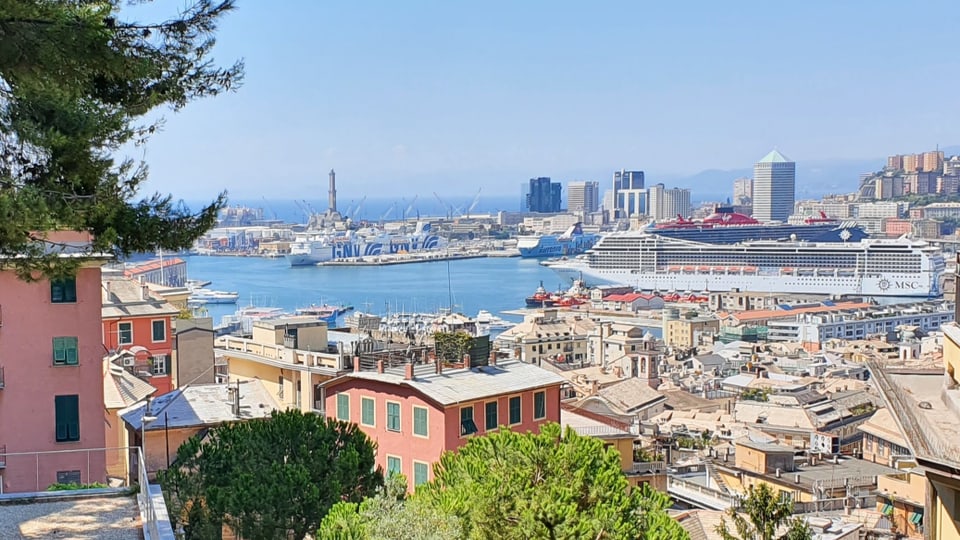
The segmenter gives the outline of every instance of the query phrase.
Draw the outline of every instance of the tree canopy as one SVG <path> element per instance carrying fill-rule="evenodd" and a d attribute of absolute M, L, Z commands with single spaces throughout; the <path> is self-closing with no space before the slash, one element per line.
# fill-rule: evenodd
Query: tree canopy
<path fill-rule="evenodd" d="M 435 480 L 418 488 L 413 498 L 460 519 L 463 529 L 463 538 L 544 539 L 575 539 L 584 538 L 607 539 L 687 539 L 687 533 L 665 513 L 670 498 L 649 489 L 631 490 L 620 464 L 620 457 L 616 450 L 605 447 L 599 439 L 580 436 L 570 429 L 563 431 L 557 423 L 542 426 L 540 434 L 522 434 L 505 430 L 472 439 L 456 452 L 445 454 L 435 467 Z"/>
<path fill-rule="evenodd" d="M 766 482 L 755 486 L 750 486 L 748 495 L 739 508 L 730 508 L 728 514 L 733 524 L 736 534 L 729 530 L 725 518 L 717 527 L 717 533 L 725 540 L 794 540 L 809 540 L 813 537 L 809 526 L 801 519 L 793 518 L 793 502 L 777 494 Z M 786 532 L 777 538 L 777 532 L 786 526 Z"/>
<path fill-rule="evenodd" d="M 141 23 L 121 20 L 121 0 L 87 1 L 63 0 L 0 0 L 0 254 L 26 279 L 40 272 L 53 276 L 74 271 L 77 261 L 57 256 L 67 247 L 41 241 L 45 230 L 71 230 L 91 233 L 95 240 L 86 252 L 122 255 L 159 249 L 177 250 L 189 247 L 195 239 L 215 224 L 225 193 L 195 213 L 163 193 L 139 198 L 140 187 L 147 177 L 147 164 L 131 159 L 116 160 L 115 155 L 124 147 L 143 144 L 161 125 L 151 112 L 164 106 L 177 110 L 196 98 L 213 96 L 237 87 L 242 77 L 242 62 L 219 68 L 211 59 L 217 23 L 235 5 L 233 0 L 193 0 L 166 21 Z"/>
<path fill-rule="evenodd" d="M 374 466 L 375 444 L 355 425 L 297 411 L 274 412 L 270 418 L 223 425 L 214 429 L 202 440 L 195 436 L 178 448 L 176 466 L 158 474 L 173 521 L 184 528 L 186 538 L 205 539 L 225 524 L 244 538 L 271 539 L 303 538 L 315 532 L 330 508 L 340 501 L 357 503 L 374 494 L 383 482 L 382 472 Z"/>

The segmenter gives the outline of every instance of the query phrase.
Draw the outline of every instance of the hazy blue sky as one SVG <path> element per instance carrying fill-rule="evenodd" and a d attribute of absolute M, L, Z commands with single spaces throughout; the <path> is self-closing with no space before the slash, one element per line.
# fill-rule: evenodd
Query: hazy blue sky
<path fill-rule="evenodd" d="M 532 176 L 600 180 L 605 187 L 614 168 L 648 170 L 648 183 L 659 175 L 690 174 L 706 168 L 746 168 L 775 146 L 798 162 L 834 158 L 868 158 L 956 143 L 960 116 L 956 90 L 960 81 L 955 30 L 959 18 L 955 2 L 831 1 L 731 2 L 395 1 L 238 0 L 239 8 L 223 21 L 216 56 L 225 63 L 242 57 L 247 65 L 245 85 L 235 94 L 195 103 L 177 114 L 167 114 L 166 128 L 145 149 L 152 176 L 148 187 L 189 199 L 207 196 L 227 187 L 235 197 L 322 196 L 328 170 L 335 167 L 343 195 L 472 194 L 480 184 L 488 194 L 519 194 L 519 183 Z"/>

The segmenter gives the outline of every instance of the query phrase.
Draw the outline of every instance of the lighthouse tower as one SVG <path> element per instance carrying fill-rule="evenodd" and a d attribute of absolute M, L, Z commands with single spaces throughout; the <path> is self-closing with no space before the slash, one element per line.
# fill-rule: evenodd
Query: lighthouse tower
<path fill-rule="evenodd" d="M 329 173 L 329 180 L 328 203 L 328 214 L 332 215 L 337 213 L 336 192 L 335 172 L 332 168 Z"/>

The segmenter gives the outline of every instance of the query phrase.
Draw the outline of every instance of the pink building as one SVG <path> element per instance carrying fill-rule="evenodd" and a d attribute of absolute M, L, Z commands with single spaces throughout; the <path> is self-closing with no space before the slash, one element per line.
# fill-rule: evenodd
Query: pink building
<path fill-rule="evenodd" d="M 0 485 L 4 492 L 42 491 L 55 482 L 104 482 L 106 478 L 106 452 L 84 450 L 104 448 L 105 442 L 103 388 L 104 351 L 101 336 L 101 295 L 100 260 L 92 260 L 83 265 L 74 278 L 53 281 L 42 279 L 29 283 L 18 279 L 12 270 L 0 270 Z M 84 236 L 69 233 L 56 235 L 56 241 L 84 243 Z M 27 452 L 58 452 L 33 455 L 8 455 Z"/>
<path fill-rule="evenodd" d="M 356 371 L 324 382 L 326 414 L 330 417 L 355 423 L 378 444 L 377 463 L 386 473 L 395 472 L 406 475 L 411 490 L 432 478 L 432 466 L 446 450 L 455 450 L 465 444 L 470 436 L 481 435 L 505 425 L 518 432 L 537 431 L 542 423 L 560 421 L 560 386 L 566 380 L 556 374 L 533 365 L 515 361 L 502 361 L 494 365 L 465 369 L 438 370 L 435 364 L 415 365 L 407 364 L 397 368 L 373 371 Z"/>

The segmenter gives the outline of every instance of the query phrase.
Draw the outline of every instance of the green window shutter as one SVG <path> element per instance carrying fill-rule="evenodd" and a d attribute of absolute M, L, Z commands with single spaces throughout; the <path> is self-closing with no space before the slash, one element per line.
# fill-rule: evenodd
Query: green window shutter
<path fill-rule="evenodd" d="M 78 365 L 78 337 L 66 337 L 61 339 L 64 341 L 65 348 L 66 365 Z"/>
<path fill-rule="evenodd" d="M 387 403 L 387 429 L 393 431 L 401 432 L 400 404 L 396 403 Z"/>
<path fill-rule="evenodd" d="M 473 406 L 460 408 L 461 416 L 461 426 L 460 435 L 463 436 L 474 434 L 478 431 L 477 427 L 474 421 L 474 416 L 473 414 L 474 410 Z"/>
<path fill-rule="evenodd" d="M 64 293 L 62 284 L 60 280 L 50 280 L 51 290 L 51 303 L 59 303 L 64 302 Z"/>
<path fill-rule="evenodd" d="M 337 410 L 336 412 L 338 420 L 349 422 L 350 420 L 350 402 L 348 394 L 341 393 L 337 395 Z"/>
<path fill-rule="evenodd" d="M 157 342 L 166 340 L 166 322 L 162 320 L 152 321 L 152 341 Z"/>
<path fill-rule="evenodd" d="M 389 456 L 387 458 L 387 470 L 388 476 L 394 474 L 402 474 L 402 466 L 400 457 Z"/>
<path fill-rule="evenodd" d="M 546 409 L 545 392 L 541 391 L 534 394 L 534 419 L 542 419 L 546 417 Z"/>
<path fill-rule="evenodd" d="M 66 364 L 66 354 L 65 345 L 63 339 L 64 338 L 56 337 L 53 340 L 53 358 L 54 364 L 61 365 Z"/>
<path fill-rule="evenodd" d="M 361 398 L 361 424 L 371 426 L 375 426 L 375 401 L 370 398 Z"/>
<path fill-rule="evenodd" d="M 51 289 L 51 303 L 69 303 L 76 302 L 77 298 L 76 291 L 76 278 L 65 278 L 63 279 L 55 279 L 50 281 Z"/>
<path fill-rule="evenodd" d="M 415 435 L 424 436 L 424 437 L 428 436 L 428 409 L 421 407 L 416 407 L 413 409 L 414 423 L 413 431 Z"/>
<path fill-rule="evenodd" d="M 77 395 L 68 395 L 64 396 L 55 396 L 56 436 L 56 442 L 64 442 L 79 441 L 80 436 L 79 425 L 79 399 Z"/>
<path fill-rule="evenodd" d="M 487 431 L 498 429 L 498 402 L 494 401 L 485 404 L 485 427 Z"/>
<path fill-rule="evenodd" d="M 509 420 L 510 424 L 517 424 L 521 422 L 521 400 L 520 396 L 510 397 L 509 404 Z"/>
<path fill-rule="evenodd" d="M 429 479 L 429 469 L 427 463 L 414 462 L 414 485 L 417 486 L 427 483 Z"/>

